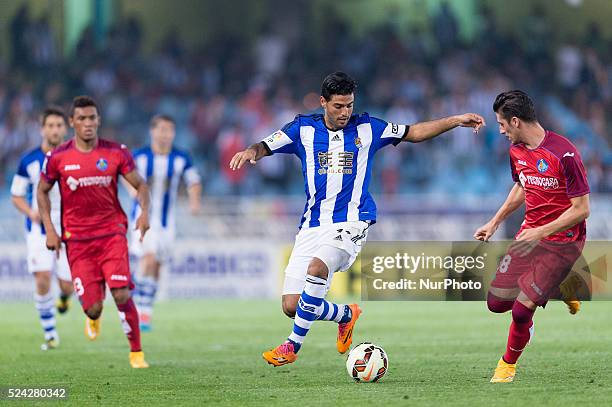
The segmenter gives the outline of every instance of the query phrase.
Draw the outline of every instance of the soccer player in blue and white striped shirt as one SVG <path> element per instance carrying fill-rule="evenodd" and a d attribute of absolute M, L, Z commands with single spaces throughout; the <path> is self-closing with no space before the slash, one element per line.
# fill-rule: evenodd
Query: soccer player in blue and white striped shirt
<path fill-rule="evenodd" d="M 301 161 L 306 195 L 306 203 L 294 247 L 285 271 L 282 305 L 285 315 L 295 318 L 293 329 L 286 341 L 274 349 L 263 353 L 264 360 L 275 366 L 293 363 L 314 320 L 336 321 L 339 325 L 337 348 L 343 354 L 350 348 L 354 326 L 361 312 L 357 304 L 344 305 L 331 303 L 325 300 L 334 272 L 347 270 L 355 260 L 367 236 L 368 229 L 376 220 L 376 205 L 368 190 L 374 156 L 379 149 L 405 141 L 416 143 L 430 139 L 458 126 L 474 128 L 475 133 L 486 123 L 480 115 L 469 113 L 411 125 L 393 124 L 366 114 L 353 114 L 355 81 L 343 72 L 334 72 L 323 80 L 320 102 L 325 114 L 300 115 L 277 132 L 234 156 L 229 164 L 232 169 L 239 169 L 248 162 L 254 164 L 263 157 L 277 153 L 296 154 Z"/>
<path fill-rule="evenodd" d="M 200 212 L 201 179 L 197 169 L 193 166 L 189 154 L 173 146 L 175 135 L 175 120 L 169 115 L 155 115 L 150 122 L 151 144 L 134 152 L 134 158 L 138 172 L 148 182 L 151 193 L 150 229 L 141 243 L 137 230 L 132 238 L 131 252 L 139 257 L 141 276 L 137 279 L 136 300 L 140 318 L 140 327 L 142 332 L 150 331 L 153 305 L 157 290 L 161 264 L 167 260 L 173 245 L 175 236 L 175 207 L 179 185 L 183 181 L 187 188 L 190 210 L 193 215 Z M 132 221 L 136 220 L 140 213 L 139 203 L 135 198 L 132 213 Z"/>
<path fill-rule="evenodd" d="M 57 276 L 60 289 L 60 297 L 57 302 L 57 308 L 60 313 L 67 312 L 69 305 L 69 298 L 73 291 L 70 271 L 64 246 L 59 253 L 59 257 L 46 247 L 46 234 L 39 215 L 37 201 L 34 196 L 39 182 L 41 170 L 46 154 L 62 143 L 67 133 L 67 119 L 64 112 L 58 107 L 47 107 L 41 117 L 41 128 L 42 142 L 40 146 L 27 152 L 22 157 L 17 172 L 13 178 L 11 188 L 12 201 L 15 207 L 26 216 L 26 235 L 28 271 L 33 274 L 36 282 L 35 304 L 44 333 L 45 341 L 41 348 L 44 350 L 56 348 L 59 344 L 59 336 L 56 329 L 55 310 L 55 301 L 51 286 L 53 271 Z M 60 214 L 61 210 L 59 188 L 56 184 L 50 192 L 51 206 L 51 218 L 56 228 L 60 230 Z"/>

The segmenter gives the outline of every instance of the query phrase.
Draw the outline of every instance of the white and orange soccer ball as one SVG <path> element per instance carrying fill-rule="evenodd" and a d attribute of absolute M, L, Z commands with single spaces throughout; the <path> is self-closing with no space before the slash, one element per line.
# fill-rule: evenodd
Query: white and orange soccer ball
<path fill-rule="evenodd" d="M 384 376 L 388 368 L 388 359 L 384 350 L 380 347 L 374 344 L 365 342 L 355 346 L 348 354 L 346 365 L 349 376 L 359 382 L 376 382 Z"/>

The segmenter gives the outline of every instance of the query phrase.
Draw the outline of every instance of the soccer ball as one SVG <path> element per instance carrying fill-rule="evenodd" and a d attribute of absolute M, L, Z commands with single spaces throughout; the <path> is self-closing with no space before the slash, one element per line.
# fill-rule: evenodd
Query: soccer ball
<path fill-rule="evenodd" d="M 388 368 L 388 359 L 384 350 L 380 347 L 371 343 L 366 342 L 355 346 L 349 353 L 346 364 L 348 375 L 356 381 L 371 382 L 375 382 L 384 376 Z"/>

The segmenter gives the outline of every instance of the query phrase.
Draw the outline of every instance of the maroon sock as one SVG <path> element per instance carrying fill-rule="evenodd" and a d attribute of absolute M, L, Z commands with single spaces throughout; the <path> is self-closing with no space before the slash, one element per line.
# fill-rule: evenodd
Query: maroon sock
<path fill-rule="evenodd" d="M 124 331 L 130 344 L 130 348 L 131 352 L 138 352 L 142 350 L 141 345 L 140 336 L 139 319 L 137 310 L 131 297 L 125 304 L 117 304 L 120 320 Z"/>
<path fill-rule="evenodd" d="M 512 364 L 516 363 L 530 339 L 530 329 L 533 324 L 532 318 L 535 311 L 528 308 L 517 300 L 512 307 L 512 316 L 513 320 L 510 327 L 506 352 L 503 357 L 506 362 Z"/>

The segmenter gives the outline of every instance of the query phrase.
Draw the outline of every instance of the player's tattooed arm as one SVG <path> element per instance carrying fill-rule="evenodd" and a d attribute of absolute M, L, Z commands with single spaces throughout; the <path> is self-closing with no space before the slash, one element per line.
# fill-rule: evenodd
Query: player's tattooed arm
<path fill-rule="evenodd" d="M 465 114 L 447 117 L 435 120 L 417 123 L 410 125 L 409 130 L 402 140 L 416 143 L 428 140 L 457 127 L 473 127 L 475 134 L 486 124 L 484 118 L 478 114 L 470 113 Z"/>
<path fill-rule="evenodd" d="M 145 234 L 150 227 L 149 220 L 150 197 L 148 185 L 135 169 L 122 176 L 136 191 L 136 197 L 141 208 L 141 215 L 136 219 L 135 226 L 135 230 L 140 230 L 140 241 L 142 242 Z"/>
<path fill-rule="evenodd" d="M 40 217 L 46 232 L 46 245 L 49 250 L 54 250 L 58 259 L 61 246 L 61 239 L 56 230 L 52 222 L 50 213 L 51 209 L 51 204 L 49 196 L 49 193 L 53 186 L 53 184 L 48 183 L 45 179 L 41 177 L 37 190 L 37 200 Z"/>
<path fill-rule="evenodd" d="M 233 170 L 240 169 L 247 161 L 253 165 L 262 158 L 271 154 L 270 150 L 264 142 L 260 142 L 252 145 L 245 150 L 237 153 L 234 155 L 230 162 L 230 168 Z"/>
<path fill-rule="evenodd" d="M 490 239 L 504 220 L 524 203 L 525 199 L 525 195 L 524 190 L 520 183 L 515 183 L 506 200 L 491 220 L 476 230 L 474 237 L 476 240 L 487 241 Z"/>

